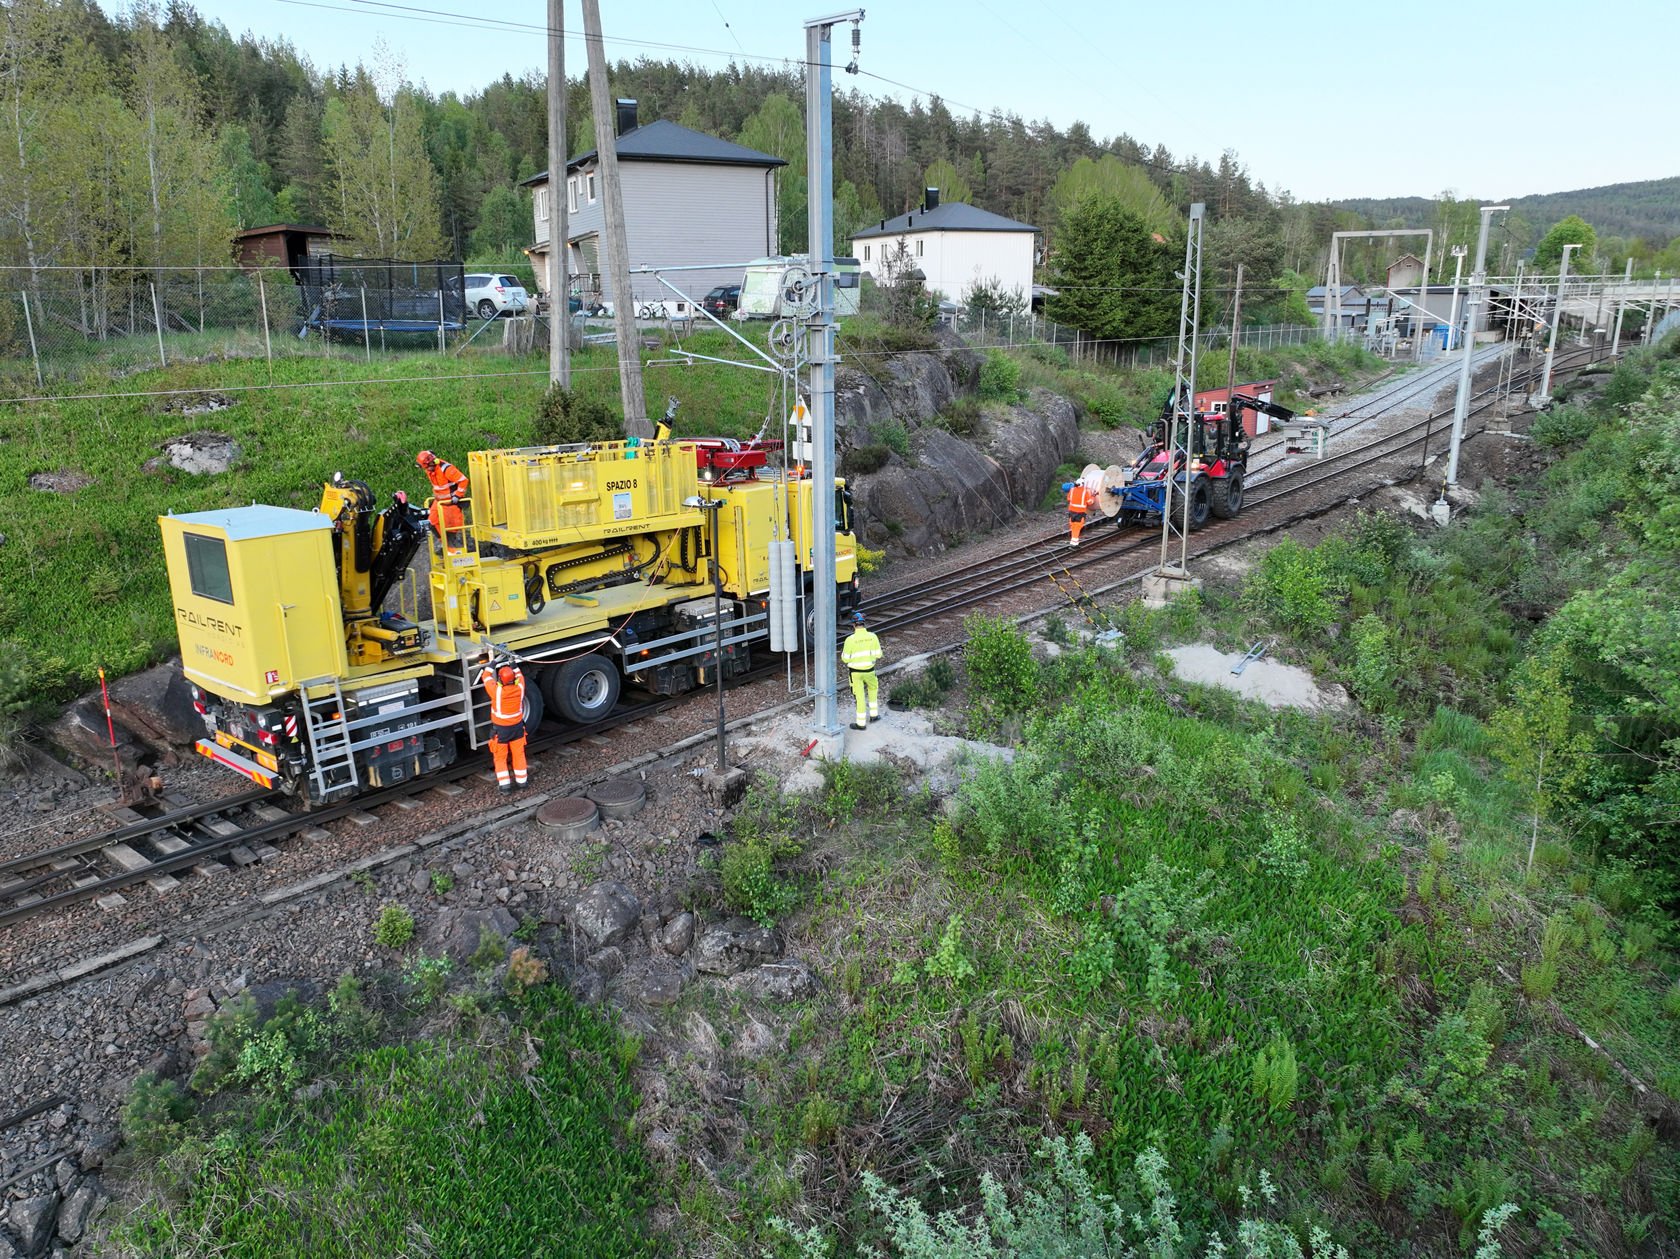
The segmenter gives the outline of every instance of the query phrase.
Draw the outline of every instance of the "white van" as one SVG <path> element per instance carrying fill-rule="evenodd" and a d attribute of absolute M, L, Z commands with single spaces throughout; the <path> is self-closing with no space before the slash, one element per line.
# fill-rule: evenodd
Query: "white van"
<path fill-rule="evenodd" d="M 785 281 L 790 269 L 807 267 L 807 255 L 758 258 L 747 266 L 741 286 L 739 303 L 733 317 L 738 320 L 780 318 L 784 316 Z M 861 265 L 856 258 L 835 258 L 835 317 L 842 318 L 856 314 L 859 308 Z"/>

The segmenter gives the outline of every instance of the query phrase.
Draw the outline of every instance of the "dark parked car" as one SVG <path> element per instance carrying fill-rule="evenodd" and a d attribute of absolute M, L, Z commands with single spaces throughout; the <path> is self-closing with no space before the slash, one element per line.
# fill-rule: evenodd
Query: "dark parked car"
<path fill-rule="evenodd" d="M 706 294 L 701 301 L 702 309 L 719 318 L 726 318 L 736 310 L 739 304 L 741 289 L 740 284 L 717 286 Z"/>

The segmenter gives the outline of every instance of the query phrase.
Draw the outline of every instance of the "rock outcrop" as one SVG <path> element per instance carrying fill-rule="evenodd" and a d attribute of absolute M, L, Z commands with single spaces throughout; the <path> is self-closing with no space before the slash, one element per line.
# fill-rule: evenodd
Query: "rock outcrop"
<path fill-rule="evenodd" d="M 850 477 L 866 545 L 916 554 L 938 553 L 965 537 L 999 528 L 1040 503 L 1056 469 L 1078 445 L 1079 433 L 1076 409 L 1068 400 L 1039 390 L 1024 403 L 990 410 L 973 437 L 959 437 L 932 423 L 936 417 L 976 387 L 982 358 L 946 333 L 939 350 L 869 360 L 868 367 L 842 366 L 836 381 L 837 427 L 842 451 L 876 444 L 887 425 L 911 430 L 913 445 L 909 458 L 893 454 L 883 468 Z"/>

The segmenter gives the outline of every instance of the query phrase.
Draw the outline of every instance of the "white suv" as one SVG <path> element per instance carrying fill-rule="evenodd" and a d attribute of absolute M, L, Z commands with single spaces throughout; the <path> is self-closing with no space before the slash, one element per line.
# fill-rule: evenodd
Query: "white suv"
<path fill-rule="evenodd" d="M 484 320 L 491 319 L 503 313 L 523 314 L 528 308 L 528 294 L 515 276 L 486 273 L 469 273 L 464 275 L 466 306 Z"/>

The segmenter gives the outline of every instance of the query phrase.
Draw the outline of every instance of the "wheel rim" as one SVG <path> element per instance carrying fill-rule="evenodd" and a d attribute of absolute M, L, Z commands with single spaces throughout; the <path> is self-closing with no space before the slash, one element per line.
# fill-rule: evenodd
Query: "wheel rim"
<path fill-rule="evenodd" d="M 580 709 L 593 710 L 601 706 L 610 690 L 606 677 L 598 670 L 592 670 L 578 678 L 574 690 L 575 701 Z"/>
<path fill-rule="evenodd" d="M 481 318 L 486 319 L 493 317 L 495 309 L 492 303 L 487 299 L 480 302 L 478 308 L 478 312 Z"/>

